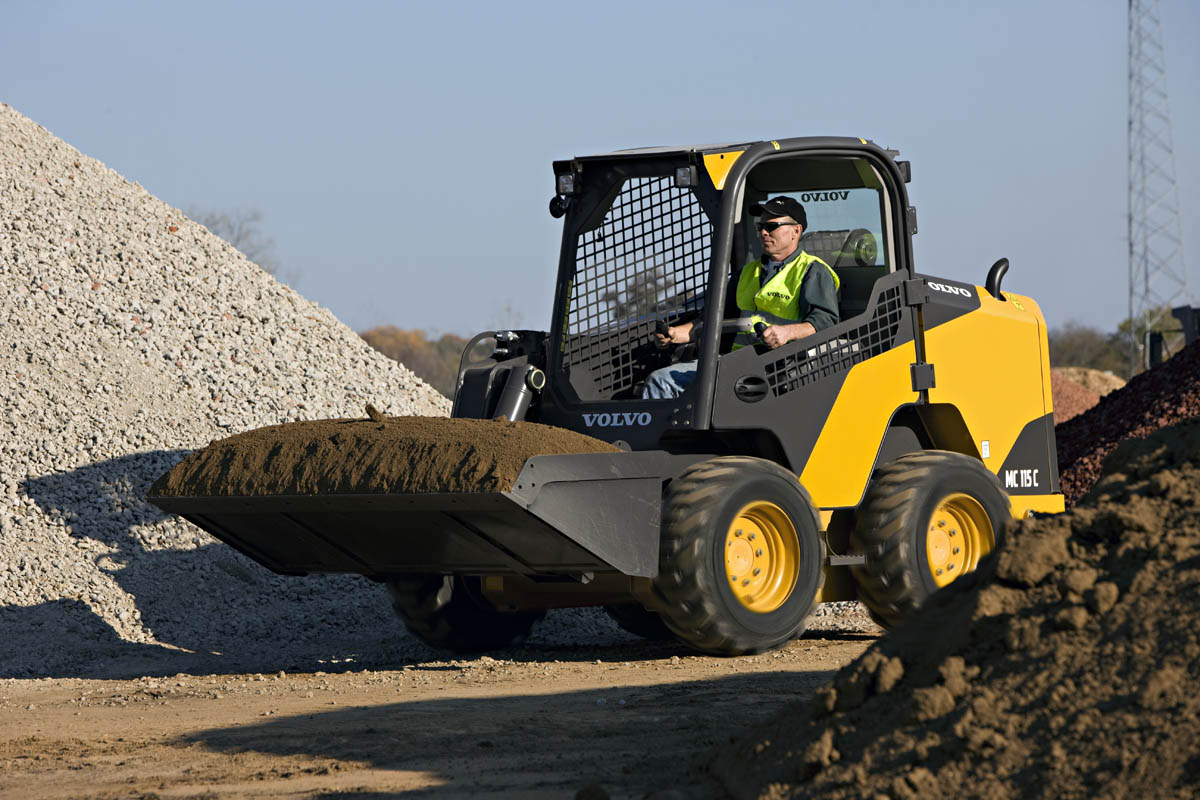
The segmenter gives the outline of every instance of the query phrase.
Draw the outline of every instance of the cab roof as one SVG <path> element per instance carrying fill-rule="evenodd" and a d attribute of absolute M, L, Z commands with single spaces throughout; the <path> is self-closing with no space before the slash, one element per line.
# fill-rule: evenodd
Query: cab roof
<path fill-rule="evenodd" d="M 746 150 L 757 145 L 777 145 L 777 149 L 795 150 L 810 149 L 862 147 L 864 145 L 878 146 L 869 140 L 852 137 L 795 137 L 787 139 L 754 141 L 739 141 L 720 143 L 676 146 L 660 146 L 626 149 L 585 156 L 576 156 L 574 159 L 555 161 L 555 165 L 577 162 L 589 162 L 613 160 L 625 160 L 646 157 L 663 157 L 713 153 Z"/>

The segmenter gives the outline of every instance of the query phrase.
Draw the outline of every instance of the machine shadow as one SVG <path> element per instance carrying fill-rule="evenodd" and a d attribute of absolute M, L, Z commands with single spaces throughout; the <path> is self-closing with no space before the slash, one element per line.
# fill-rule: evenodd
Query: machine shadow
<path fill-rule="evenodd" d="M 255 672 L 284 669 L 360 669 L 380 663 L 396 663 L 420 653 L 391 614 L 384 588 L 356 576 L 319 576 L 283 579 L 189 525 L 191 535 L 168 523 L 174 518 L 144 500 L 151 483 L 191 451 L 159 450 L 97 462 L 66 472 L 25 479 L 20 488 L 62 532 L 63 560 L 82 567 L 65 571 L 72 583 L 58 589 L 64 596 L 33 607 L 0 606 L 7 633 L 45 652 L 52 636 L 55 653 L 36 664 L 22 663 L 20 653 L 10 648 L 0 657 L 0 677 L 130 678 L 152 674 Z M 347 625 L 330 585 L 340 589 L 358 611 L 355 622 L 363 622 L 363 608 L 378 607 L 378 613 L 367 612 L 364 626 Z M 125 632 L 148 631 L 153 638 L 141 644 L 119 636 L 114 615 L 127 614 Z M 112 607 L 113 588 L 109 581 L 125 592 L 134 610 Z M 15 580 L 38 580 L 37 573 L 17 556 L 21 569 Z M 303 656 L 280 656 L 271 645 L 285 641 Z"/>
<path fill-rule="evenodd" d="M 327 795 L 343 797 L 463 797 L 498 793 L 513 797 L 536 790 L 540 795 L 568 797 L 587 784 L 596 783 L 617 797 L 691 785 L 698 789 L 683 796 L 704 797 L 701 789 L 709 784 L 704 761 L 715 748 L 729 744 L 731 737 L 782 712 L 789 703 L 805 701 L 834 674 L 826 669 L 803 672 L 746 673 L 696 681 L 516 696 L 426 700 L 344 708 L 316 714 L 273 719 L 260 724 L 210 729 L 179 738 L 181 746 L 201 745 L 225 755 L 253 752 L 284 757 L 314 759 L 311 768 L 318 771 L 342 760 L 396 773 L 400 784 L 404 773 L 421 773 L 437 785 L 390 794 L 372 789 Z M 553 680 L 547 679 L 546 689 L 553 692 Z"/>

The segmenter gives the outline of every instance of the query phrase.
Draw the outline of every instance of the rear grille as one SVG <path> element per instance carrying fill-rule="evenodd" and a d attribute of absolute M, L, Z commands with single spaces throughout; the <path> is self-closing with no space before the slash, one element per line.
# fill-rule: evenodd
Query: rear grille
<path fill-rule="evenodd" d="M 631 388 L 642 376 L 637 373 L 634 348 L 648 344 L 657 320 L 674 321 L 685 311 L 698 309 L 703 298 L 713 226 L 690 190 L 676 187 L 671 177 L 627 178 L 599 228 L 582 233 L 577 240 L 576 263 L 562 343 L 562 364 L 581 400 L 608 399 Z"/>

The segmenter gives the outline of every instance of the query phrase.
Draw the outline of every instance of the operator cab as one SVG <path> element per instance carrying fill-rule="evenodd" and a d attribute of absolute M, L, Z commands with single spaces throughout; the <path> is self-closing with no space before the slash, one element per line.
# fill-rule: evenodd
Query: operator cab
<path fill-rule="evenodd" d="M 641 386 L 651 371 L 674 361 L 697 358 L 697 347 L 658 350 L 652 342 L 656 327 L 704 318 L 715 279 L 713 249 L 726 240 L 723 309 L 723 319 L 738 318 L 734 287 L 742 265 L 759 257 L 762 247 L 749 211 L 752 205 L 783 193 L 805 205 L 809 224 L 800 247 L 828 263 L 840 277 L 840 322 L 868 315 L 877 280 L 897 270 L 896 203 L 876 159 L 856 154 L 840 140 L 819 140 L 840 142 L 844 155 L 833 148 L 809 152 L 783 152 L 760 155 L 743 179 L 725 184 L 733 165 L 752 145 L 721 145 L 683 150 L 661 149 L 627 151 L 555 164 L 559 193 L 551 204 L 552 212 L 566 217 L 555 321 L 551 336 L 551 366 L 560 407 L 641 399 Z M 720 227 L 729 191 L 736 191 L 728 236 L 722 239 Z M 718 354 L 728 353 L 733 334 L 722 336 Z M 823 339 L 823 330 L 810 339 Z"/>

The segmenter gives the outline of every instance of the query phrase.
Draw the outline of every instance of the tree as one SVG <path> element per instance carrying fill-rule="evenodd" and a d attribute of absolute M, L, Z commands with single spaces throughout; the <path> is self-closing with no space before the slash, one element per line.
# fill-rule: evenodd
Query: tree
<path fill-rule="evenodd" d="M 1181 350 L 1186 344 L 1180 321 L 1172 314 L 1170 306 L 1162 306 L 1150 310 L 1149 318 L 1156 321 L 1150 329 L 1163 334 L 1163 359 L 1168 358 Z M 1128 369 L 1130 339 L 1137 345 L 1140 356 L 1135 374 L 1144 370 L 1144 349 L 1146 341 L 1146 329 L 1144 319 L 1140 318 L 1135 321 L 1127 319 L 1120 324 L 1117 335 L 1121 338 L 1126 354 L 1126 373 Z"/>
<path fill-rule="evenodd" d="M 260 228 L 263 217 L 261 211 L 244 209 L 229 211 L 203 210 L 192 208 L 187 211 L 188 216 L 233 246 L 248 259 L 270 274 L 279 276 L 280 265 L 274 254 L 274 240 L 263 233 Z"/>
<path fill-rule="evenodd" d="M 1071 320 L 1062 326 L 1048 331 L 1050 357 L 1052 366 L 1075 366 L 1092 368 L 1124 376 L 1128 374 L 1128 337 L 1119 333 L 1105 333 L 1095 328 Z"/>
<path fill-rule="evenodd" d="M 453 398 L 461 357 L 468 340 L 453 334 L 445 334 L 435 341 L 430 341 L 422 330 L 402 330 L 394 326 L 378 326 L 359 334 L 371 347 L 399 362 L 448 398 Z"/>
<path fill-rule="evenodd" d="M 1136 344 L 1138 353 L 1142 352 L 1145 340 L 1145 329 L 1141 319 L 1134 321 L 1127 319 L 1119 324 L 1115 332 L 1105 333 L 1095 328 L 1072 321 L 1048 331 L 1051 366 L 1079 366 L 1108 371 L 1126 378 L 1130 377 L 1130 343 Z M 1153 329 L 1164 334 L 1164 358 L 1168 358 L 1183 348 L 1185 344 L 1179 321 L 1171 314 L 1169 308 L 1163 307 L 1155 311 L 1159 320 Z M 1143 371 L 1144 365 L 1140 358 L 1133 374 Z"/>
<path fill-rule="evenodd" d="M 628 280 L 623 291 L 611 289 L 601 296 L 601 301 L 609 304 L 614 320 L 623 320 L 651 315 L 655 311 L 659 310 L 660 298 L 675 285 L 675 281 L 661 267 L 654 270 L 638 273 Z"/>

